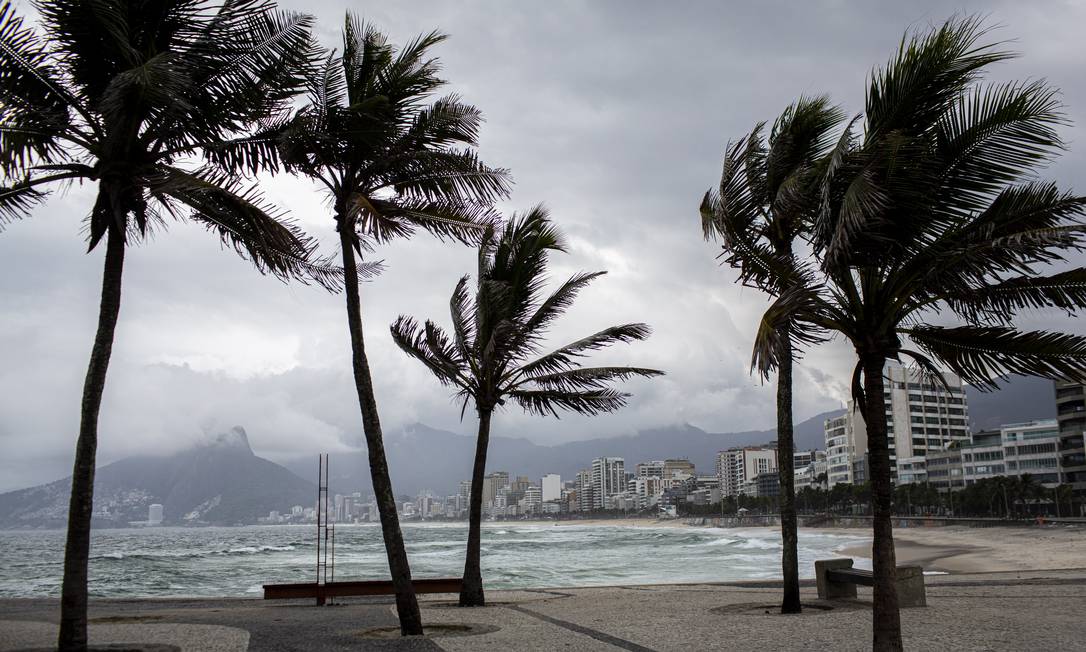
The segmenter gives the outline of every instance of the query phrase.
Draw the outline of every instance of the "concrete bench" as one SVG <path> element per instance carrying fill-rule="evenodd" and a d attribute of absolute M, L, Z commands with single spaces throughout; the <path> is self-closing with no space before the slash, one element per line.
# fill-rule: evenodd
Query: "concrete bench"
<path fill-rule="evenodd" d="M 287 599 L 316 598 L 319 604 L 324 604 L 326 598 L 352 596 L 394 595 L 395 591 L 392 580 L 379 580 L 375 581 L 352 581 L 330 582 L 324 584 L 308 583 L 280 584 L 263 584 L 264 599 Z M 413 579 L 412 583 L 416 594 L 433 593 L 459 593 L 462 587 L 462 578 L 439 578 L 435 579 Z"/>
<path fill-rule="evenodd" d="M 874 580 L 872 571 L 853 568 L 853 560 L 848 558 L 815 561 L 815 570 L 818 595 L 820 599 L 857 598 L 856 585 L 873 586 Z M 926 607 L 926 595 L 923 569 L 918 566 L 898 566 L 896 570 L 896 588 L 900 607 Z"/>

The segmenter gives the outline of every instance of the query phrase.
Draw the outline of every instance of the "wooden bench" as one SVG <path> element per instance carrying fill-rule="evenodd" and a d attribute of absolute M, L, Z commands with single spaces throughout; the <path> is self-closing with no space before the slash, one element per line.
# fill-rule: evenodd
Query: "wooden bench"
<path fill-rule="evenodd" d="M 853 560 L 849 558 L 815 561 L 816 581 L 819 599 L 857 598 L 856 585 L 874 586 L 874 579 L 872 571 L 853 568 Z M 923 569 L 918 566 L 898 566 L 896 570 L 896 588 L 900 607 L 926 607 L 926 595 Z"/>
<path fill-rule="evenodd" d="M 323 584 L 312 583 L 264 584 L 264 599 L 291 599 L 316 598 L 318 604 L 324 604 L 325 598 L 334 597 L 387 595 L 396 594 L 391 580 L 378 580 L 374 581 L 350 581 L 330 582 Z M 462 578 L 439 578 L 435 579 L 412 579 L 415 594 L 437 593 L 460 593 L 462 585 Z"/>

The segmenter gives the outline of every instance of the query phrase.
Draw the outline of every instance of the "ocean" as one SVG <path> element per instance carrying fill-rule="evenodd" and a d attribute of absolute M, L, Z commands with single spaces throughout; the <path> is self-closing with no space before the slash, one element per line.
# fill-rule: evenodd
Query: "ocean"
<path fill-rule="evenodd" d="M 488 588 L 499 589 L 701 582 L 780 578 L 781 536 L 778 528 L 732 528 L 493 523 L 484 523 L 482 547 L 483 578 Z M 90 562 L 90 594 L 99 597 L 252 597 L 261 595 L 261 584 L 314 581 L 316 527 L 286 525 L 212 528 L 162 528 L 94 530 Z M 59 596 L 63 561 L 64 531 L 0 531 L 0 597 L 44 597 Z M 414 577 L 455 577 L 462 574 L 467 528 L 463 523 L 407 523 L 402 526 Z M 335 580 L 381 579 L 389 577 L 378 525 L 338 525 L 335 531 Z M 813 577 L 813 561 L 836 556 L 834 550 L 866 539 L 856 534 L 799 531 L 799 557 L 801 577 Z"/>

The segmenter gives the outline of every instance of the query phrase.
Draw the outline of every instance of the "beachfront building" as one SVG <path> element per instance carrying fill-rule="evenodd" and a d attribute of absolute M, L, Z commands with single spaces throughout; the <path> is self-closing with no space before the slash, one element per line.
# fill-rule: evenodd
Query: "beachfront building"
<path fill-rule="evenodd" d="M 509 476 L 508 472 L 500 471 L 489 474 L 484 477 L 482 492 L 482 501 L 483 511 L 487 513 L 493 514 L 492 508 L 494 507 L 495 499 L 500 491 L 509 487 Z"/>
<path fill-rule="evenodd" d="M 664 461 L 662 476 L 665 488 L 668 488 L 682 482 L 691 477 L 696 477 L 695 465 L 687 459 L 669 459 Z"/>
<path fill-rule="evenodd" d="M 640 478 L 653 477 L 663 479 L 664 476 L 665 460 L 655 460 L 646 462 L 638 463 L 635 468 L 636 472 L 635 477 Z"/>
<path fill-rule="evenodd" d="M 535 486 L 528 486 L 523 493 L 523 498 L 518 501 L 518 506 L 520 514 L 531 514 L 540 512 L 542 504 L 542 488 Z"/>
<path fill-rule="evenodd" d="M 623 458 L 615 457 L 601 457 L 593 460 L 591 474 L 592 498 L 592 509 L 603 509 L 607 507 L 609 498 L 625 491 L 626 485 L 625 463 Z"/>
<path fill-rule="evenodd" d="M 953 446 L 969 443 L 968 408 L 963 384 L 957 375 L 945 373 L 941 382 L 918 369 L 899 366 L 887 366 L 884 398 L 886 409 L 887 431 L 892 470 L 896 479 L 898 460 L 910 459 L 915 466 L 915 458 L 924 458 Z M 866 476 L 867 431 L 862 415 L 850 400 L 844 416 L 826 420 L 824 427 L 827 454 L 829 459 L 828 482 L 830 486 L 840 483 L 860 484 Z"/>
<path fill-rule="evenodd" d="M 897 459 L 897 465 L 898 473 L 897 484 L 901 485 L 910 484 L 922 484 L 927 482 L 926 457 L 908 457 Z"/>
<path fill-rule="evenodd" d="M 746 483 L 745 494 L 754 497 L 775 497 L 780 495 L 780 491 L 779 474 L 775 469 L 774 471 L 760 473 Z"/>
<path fill-rule="evenodd" d="M 1064 482 L 1070 484 L 1077 490 L 1086 489 L 1086 442 L 1083 435 L 1086 430 L 1086 384 L 1079 382 L 1055 382 L 1055 396 L 1059 438 L 1060 463 Z"/>
<path fill-rule="evenodd" d="M 927 483 L 943 492 L 961 489 L 964 485 L 964 470 L 962 464 L 962 452 L 960 448 L 955 447 L 942 451 L 929 453 L 924 459 Z"/>
<path fill-rule="evenodd" d="M 826 477 L 828 473 L 828 465 L 826 451 L 813 450 L 806 453 L 797 453 L 796 459 L 802 461 L 801 455 L 805 456 L 809 461 L 803 465 L 798 460 L 794 467 L 794 487 L 797 492 L 805 488 L 826 488 Z"/>
<path fill-rule="evenodd" d="M 1060 484 L 1063 479 L 1061 464 L 1060 435 L 1057 419 L 1048 419 L 1002 426 L 1000 430 L 975 433 L 972 444 L 962 447 L 962 461 L 965 484 L 972 484 L 983 479 L 1004 476 L 1016 477 L 1028 474 L 1036 481 L 1050 487 Z"/>
<path fill-rule="evenodd" d="M 594 492 L 592 480 L 592 473 L 591 469 L 583 469 L 578 472 L 576 482 L 576 492 L 578 503 L 578 507 L 580 511 L 591 511 L 594 507 Z"/>
<path fill-rule="evenodd" d="M 542 502 L 549 502 L 559 500 L 561 496 L 562 484 L 560 475 L 556 474 L 546 474 L 541 479 Z"/>
<path fill-rule="evenodd" d="M 637 497 L 637 509 L 643 509 L 656 505 L 659 501 L 664 489 L 662 478 L 657 476 L 648 476 L 644 477 L 635 477 L 628 482 L 628 492 Z"/>
<path fill-rule="evenodd" d="M 848 410 L 845 415 L 829 419 L 824 422 L 824 428 L 827 462 L 827 484 L 832 487 L 837 484 L 851 484 L 855 482 L 853 461 L 859 452 L 861 456 L 867 449 L 866 429 L 862 427 L 862 417 L 855 411 L 852 401 L 849 401 Z"/>
<path fill-rule="evenodd" d="M 734 448 L 719 452 L 717 456 L 717 470 L 718 486 L 722 495 L 728 497 L 739 495 L 745 493 L 747 481 L 753 479 L 761 473 L 776 472 L 777 468 L 777 452 L 775 447 L 767 446 L 763 447 L 750 447 Z"/>

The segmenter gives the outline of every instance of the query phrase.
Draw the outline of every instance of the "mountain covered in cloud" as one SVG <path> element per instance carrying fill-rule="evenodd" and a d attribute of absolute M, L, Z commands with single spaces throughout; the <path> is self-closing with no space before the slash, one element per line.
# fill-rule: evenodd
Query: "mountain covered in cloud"
<path fill-rule="evenodd" d="M 764 444 L 776 439 L 775 429 L 732 433 L 710 433 L 689 424 L 642 431 L 634 435 L 577 441 L 551 446 L 538 445 L 526 439 L 491 435 L 487 467 L 489 471 L 504 470 L 511 474 L 529 476 L 535 483 L 545 473 L 559 473 L 564 480 L 573 478 L 577 471 L 590 465 L 592 459 L 603 456 L 623 457 L 630 472 L 638 462 L 670 458 L 687 458 L 693 462 L 700 473 L 715 474 L 715 456 L 718 451 L 733 446 Z M 435 429 L 418 423 L 397 431 L 386 431 L 385 446 L 396 495 L 412 495 L 420 489 L 431 489 L 440 494 L 455 493 L 460 481 L 470 478 L 475 446 L 473 437 Z M 330 484 L 332 493 L 366 492 L 370 490 L 366 451 L 332 454 Z M 823 448 L 823 420 L 842 412 L 835 411 L 817 415 L 795 425 L 796 444 L 799 449 Z M 315 477 L 315 462 L 309 458 L 285 464 L 301 477 Z"/>
<path fill-rule="evenodd" d="M 199 445 L 171 455 L 129 457 L 96 469 L 94 527 L 126 526 L 130 521 L 142 521 L 148 519 L 148 505 L 156 503 L 163 505 L 166 524 L 222 524 L 249 523 L 273 510 L 284 510 L 295 504 L 312 505 L 316 496 L 316 486 L 281 466 L 253 454 L 244 428 L 236 427 Z M 0 528 L 41 527 L 64 527 L 66 523 L 71 477 L 36 487 L 0 494 Z"/>

